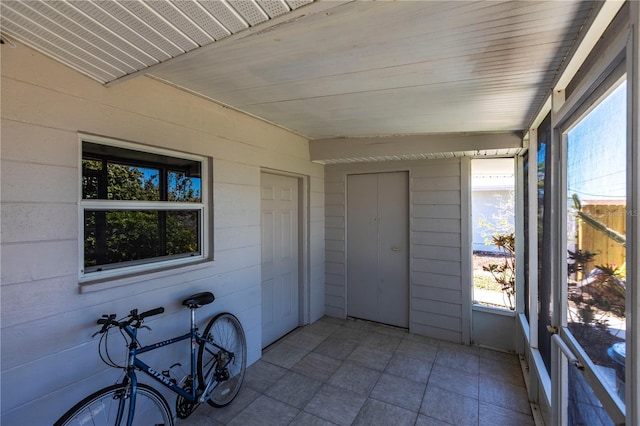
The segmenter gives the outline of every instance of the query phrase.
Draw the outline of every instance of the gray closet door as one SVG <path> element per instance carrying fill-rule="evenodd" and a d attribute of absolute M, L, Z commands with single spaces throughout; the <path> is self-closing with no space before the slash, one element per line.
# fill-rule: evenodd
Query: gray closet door
<path fill-rule="evenodd" d="M 403 172 L 349 175 L 347 179 L 347 314 L 350 316 L 408 328 L 409 320 L 409 304 L 408 211 L 409 207 L 408 192 L 408 172 Z"/>

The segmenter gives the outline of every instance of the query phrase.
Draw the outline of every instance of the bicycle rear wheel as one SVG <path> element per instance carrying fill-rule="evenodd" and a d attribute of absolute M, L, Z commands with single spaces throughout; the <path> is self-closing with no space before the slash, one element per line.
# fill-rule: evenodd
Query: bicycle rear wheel
<path fill-rule="evenodd" d="M 228 313 L 222 313 L 213 318 L 206 327 L 203 334 L 204 338 L 214 343 L 225 350 L 224 352 L 208 342 L 201 342 L 198 353 L 197 365 L 199 384 L 203 390 L 211 380 L 212 384 L 208 396 L 207 403 L 215 407 L 222 407 L 227 405 L 235 398 L 239 391 L 243 381 L 246 365 L 246 342 L 244 332 L 238 318 Z"/>
<path fill-rule="evenodd" d="M 123 418 L 120 425 L 126 425 L 130 399 L 130 387 L 123 384 L 117 384 L 102 389 L 85 398 L 66 413 L 56 422 L 53 426 L 68 426 L 83 425 L 116 426 L 116 419 L 120 403 L 124 404 Z M 137 384 L 137 390 L 133 425 L 140 426 L 152 425 L 157 426 L 173 426 L 173 420 L 171 412 L 165 399 L 158 391 L 145 384 Z"/>

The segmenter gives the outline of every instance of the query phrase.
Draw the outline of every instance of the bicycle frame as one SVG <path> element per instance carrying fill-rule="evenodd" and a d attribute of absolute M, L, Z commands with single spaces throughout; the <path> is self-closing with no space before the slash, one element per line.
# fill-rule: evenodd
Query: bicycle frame
<path fill-rule="evenodd" d="M 211 340 L 203 337 L 199 334 L 195 322 L 195 309 L 191 309 L 191 325 L 190 332 L 178 337 L 173 338 L 138 348 L 137 333 L 138 329 L 128 325 L 122 328 L 132 340 L 129 346 L 128 360 L 126 370 L 126 376 L 125 381 L 128 380 L 131 387 L 129 408 L 127 424 L 132 424 L 135 410 L 135 404 L 137 384 L 136 368 L 145 373 L 175 393 L 183 397 L 190 403 L 205 402 L 200 400 L 202 395 L 206 395 L 211 383 L 207 383 L 205 389 L 198 393 L 196 369 L 196 348 L 198 344 L 207 342 L 222 351 L 229 353 L 226 349 L 221 347 Z M 193 380 L 190 393 L 181 388 L 162 373 L 157 371 L 137 357 L 138 355 L 185 340 L 191 339 L 190 374 Z M 116 420 L 116 424 L 120 424 L 124 414 L 124 403 L 120 403 Z M 229 361 L 220 368 L 225 368 Z"/>

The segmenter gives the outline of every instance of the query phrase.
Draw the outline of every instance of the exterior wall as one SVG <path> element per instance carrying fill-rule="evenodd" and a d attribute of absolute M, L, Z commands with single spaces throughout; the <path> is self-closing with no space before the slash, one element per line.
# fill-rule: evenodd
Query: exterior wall
<path fill-rule="evenodd" d="M 154 334 L 141 336 L 146 344 L 187 330 L 189 311 L 179 304 L 183 298 L 199 291 L 213 291 L 217 301 L 197 311 L 201 323 L 220 311 L 230 311 L 240 318 L 247 336 L 249 364 L 261 357 L 260 170 L 266 168 L 305 176 L 308 224 L 305 269 L 308 320 L 313 321 L 324 315 L 324 167 L 310 162 L 308 141 L 292 133 L 148 78 L 140 77 L 106 88 L 20 44 L 14 49 L 2 47 L 2 166 L 1 170 L 2 212 L 1 317 L 2 345 L 2 424 L 50 424 L 82 397 L 118 379 L 119 372 L 102 364 L 97 353 L 97 338 L 91 339 L 97 317 L 106 313 L 125 314 L 134 307 L 143 310 L 163 305 L 166 313 L 148 320 Z M 213 230 L 214 260 L 163 272 L 148 273 L 98 286 L 78 285 L 78 256 L 79 144 L 77 132 L 83 132 L 206 156 L 213 159 Z M 180 359 L 187 370 L 187 345 L 176 344 L 148 355 L 149 364 L 164 369 Z M 112 355 L 120 359 L 122 344 L 114 344 Z"/>
<path fill-rule="evenodd" d="M 350 174 L 395 171 L 410 171 L 410 193 L 410 332 L 460 343 L 469 343 L 470 288 L 469 268 L 470 248 L 464 241 L 470 241 L 466 216 L 469 194 L 469 160 L 459 159 L 331 165 L 325 168 L 326 260 L 326 282 L 325 287 L 326 315 L 344 318 L 347 314 L 345 225 L 346 203 L 346 176 Z"/>

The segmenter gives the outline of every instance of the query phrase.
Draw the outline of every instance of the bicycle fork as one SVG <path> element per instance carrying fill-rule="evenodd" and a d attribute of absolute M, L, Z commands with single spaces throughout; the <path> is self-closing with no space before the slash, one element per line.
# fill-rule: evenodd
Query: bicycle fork
<path fill-rule="evenodd" d="M 118 400 L 118 407 L 116 415 L 115 424 L 117 426 L 121 425 L 124 418 L 127 418 L 126 425 L 132 425 L 133 423 L 134 414 L 136 399 L 137 378 L 136 378 L 135 374 L 130 376 L 128 374 L 123 382 L 126 386 L 121 389 L 115 396 Z M 128 403 L 128 409 L 126 408 Z M 126 409 L 126 415 L 124 414 Z"/>

